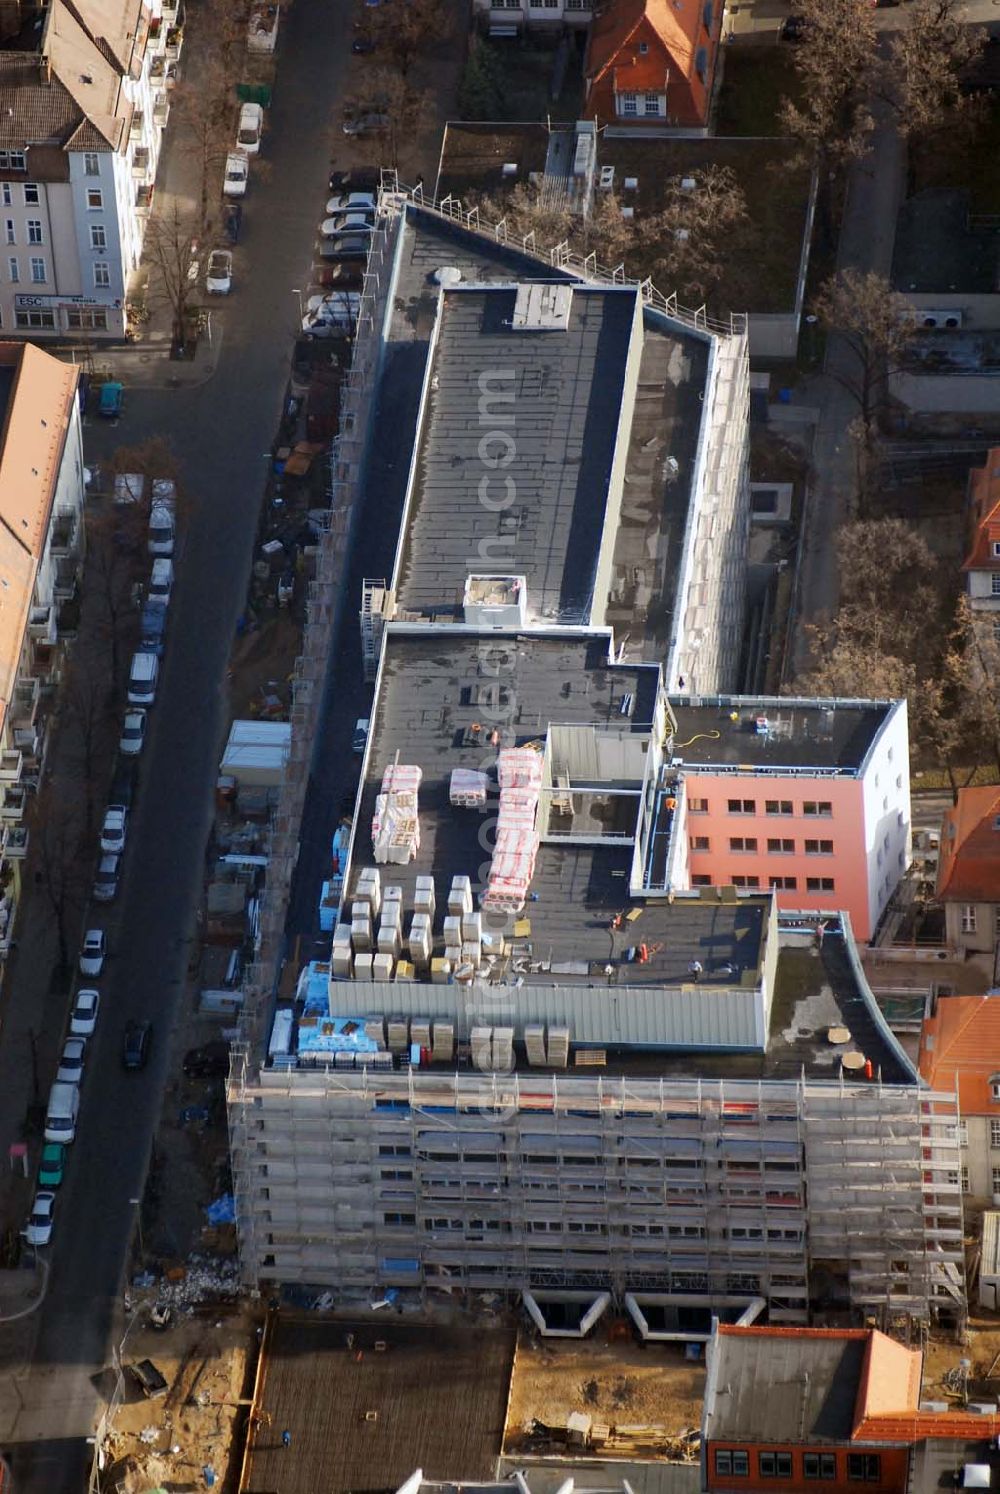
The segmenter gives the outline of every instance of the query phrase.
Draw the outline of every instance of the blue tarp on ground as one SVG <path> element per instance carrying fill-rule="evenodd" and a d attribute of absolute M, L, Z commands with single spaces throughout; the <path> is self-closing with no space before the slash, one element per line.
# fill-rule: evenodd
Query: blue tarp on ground
<path fill-rule="evenodd" d="M 220 1197 L 207 1206 L 206 1214 L 211 1225 L 218 1225 L 226 1223 L 234 1223 L 236 1218 L 234 1197 L 231 1193 Z"/>

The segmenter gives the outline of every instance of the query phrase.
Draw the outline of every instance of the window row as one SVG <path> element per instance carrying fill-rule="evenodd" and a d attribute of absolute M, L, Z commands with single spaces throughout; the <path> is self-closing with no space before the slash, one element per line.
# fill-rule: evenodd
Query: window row
<path fill-rule="evenodd" d="M 45 256 L 30 256 L 28 262 L 30 283 L 41 284 L 48 282 L 47 262 Z M 110 288 L 111 281 L 110 262 L 104 261 L 95 261 L 93 265 L 93 281 L 95 289 Z M 9 284 L 19 284 L 22 280 L 21 260 L 16 256 L 9 256 L 7 261 Z M 102 228 L 100 240 L 94 239 L 93 248 L 105 248 Z"/>
<path fill-rule="evenodd" d="M 14 171 L 23 172 L 27 170 L 26 154 L 22 151 L 16 151 L 0 150 L 0 171 Z"/>
<path fill-rule="evenodd" d="M 757 837 L 747 836 L 730 836 L 727 843 L 731 853 L 756 854 L 760 848 L 760 842 Z M 767 854 L 790 855 L 796 854 L 797 846 L 794 838 L 776 837 L 768 837 L 766 841 Z M 831 855 L 835 852 L 833 840 L 806 838 L 803 843 L 804 853 L 808 855 Z M 707 852 L 711 850 L 711 840 L 709 836 L 693 835 L 689 837 L 689 848 L 695 852 Z"/>
<path fill-rule="evenodd" d="M 797 1455 L 790 1451 L 762 1450 L 756 1453 L 757 1476 L 762 1478 L 791 1479 L 794 1475 L 794 1462 L 801 1457 L 801 1475 L 804 1479 L 834 1481 L 838 1475 L 836 1453 L 807 1452 Z M 880 1455 L 868 1453 L 847 1453 L 846 1458 L 846 1475 L 850 1482 L 879 1482 L 881 1477 Z M 714 1455 L 714 1468 L 716 1475 L 750 1477 L 750 1452 L 743 1449 L 716 1449 Z"/>
<path fill-rule="evenodd" d="M 781 799 L 767 799 L 763 801 L 764 813 L 768 816 L 792 816 L 796 813 L 793 801 Z M 807 817 L 833 817 L 832 801 L 802 801 L 801 815 Z M 729 798 L 727 802 L 727 811 L 731 814 L 756 815 L 758 811 L 756 799 L 739 798 Z M 689 813 L 707 813 L 709 809 L 708 799 L 694 797 L 689 800 Z"/>
<path fill-rule="evenodd" d="M 27 206 L 40 204 L 40 191 L 39 184 L 27 182 L 21 188 L 23 204 Z M 0 186 L 0 199 L 3 205 L 8 207 L 14 205 L 14 184 L 4 181 Z"/>
<path fill-rule="evenodd" d="M 806 891 L 817 893 L 833 893 L 836 889 L 835 878 L 816 876 L 805 878 Z M 759 876 L 753 874 L 733 873 L 728 879 L 728 883 L 739 888 L 757 890 L 761 889 L 761 881 Z M 798 879 L 794 876 L 770 876 L 766 884 L 770 889 L 782 891 L 798 891 Z M 692 887 L 710 887 L 714 885 L 712 877 L 706 874 L 693 874 L 690 879 Z"/>

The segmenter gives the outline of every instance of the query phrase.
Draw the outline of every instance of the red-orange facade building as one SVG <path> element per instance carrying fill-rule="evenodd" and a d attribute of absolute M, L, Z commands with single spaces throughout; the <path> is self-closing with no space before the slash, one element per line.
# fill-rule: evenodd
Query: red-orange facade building
<path fill-rule="evenodd" d="M 587 92 L 585 115 L 596 117 L 599 123 L 658 123 L 695 127 L 707 125 L 722 20 L 723 0 L 610 0 L 593 16 L 585 65 Z"/>

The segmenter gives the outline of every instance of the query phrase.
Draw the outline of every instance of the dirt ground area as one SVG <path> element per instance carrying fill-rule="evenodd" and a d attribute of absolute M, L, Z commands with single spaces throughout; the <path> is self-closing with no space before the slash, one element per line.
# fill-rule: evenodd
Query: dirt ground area
<path fill-rule="evenodd" d="M 230 656 L 229 675 L 230 708 L 233 719 L 245 719 L 260 711 L 265 696 L 273 695 L 283 708 L 275 719 L 287 719 L 291 696 L 290 678 L 302 647 L 302 626 L 297 611 L 276 610 L 266 614 L 260 626 L 236 639 Z"/>
<path fill-rule="evenodd" d="M 173 1489 L 204 1488 L 203 1469 L 213 1467 L 220 1491 L 234 1486 L 243 1439 L 235 1434 L 242 1401 L 251 1395 L 262 1314 L 244 1308 L 236 1310 L 211 1305 L 179 1318 L 164 1331 L 155 1331 L 140 1319 L 128 1334 L 122 1359 L 126 1366 L 150 1358 L 168 1384 L 164 1395 L 148 1400 L 130 1374 L 126 1373 L 125 1401 L 119 1411 L 108 1449 L 113 1462 L 109 1471 L 108 1486 L 131 1494 L 158 1485 Z"/>
<path fill-rule="evenodd" d="M 962 1397 L 953 1380 L 950 1384 L 943 1378 L 950 1371 L 958 1371 L 963 1358 L 970 1360 L 968 1388 L 968 1399 L 996 1401 L 1000 1396 L 1000 1315 L 981 1313 L 970 1315 L 966 1342 L 959 1343 L 952 1337 L 932 1336 L 925 1346 L 921 1398 L 946 1400 L 957 1407 Z"/>
<path fill-rule="evenodd" d="M 683 1344 L 639 1344 L 631 1336 L 619 1338 L 599 1328 L 593 1337 L 583 1341 L 537 1339 L 523 1332 L 519 1335 L 505 1435 L 505 1452 L 526 1451 L 533 1444 L 527 1430 L 534 1419 L 553 1427 L 563 1426 L 571 1413 L 580 1412 L 608 1426 L 657 1428 L 671 1438 L 700 1425 L 705 1382 L 704 1361 L 687 1361 Z"/>

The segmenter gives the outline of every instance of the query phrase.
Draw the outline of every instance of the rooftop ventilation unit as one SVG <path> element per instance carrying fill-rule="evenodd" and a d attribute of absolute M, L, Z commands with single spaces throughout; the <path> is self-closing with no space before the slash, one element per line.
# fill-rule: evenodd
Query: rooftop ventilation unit
<path fill-rule="evenodd" d="M 599 175 L 599 190 L 607 192 L 613 190 L 615 174 L 615 169 L 613 165 L 601 167 Z"/>
<path fill-rule="evenodd" d="M 621 213 L 623 219 L 629 221 L 634 220 L 634 208 L 631 206 L 626 206 L 622 208 Z"/>
<path fill-rule="evenodd" d="M 574 177 L 586 177 L 590 167 L 595 144 L 595 139 L 593 135 L 588 133 L 577 133 L 573 170 Z"/>
<path fill-rule="evenodd" d="M 633 176 L 631 177 L 625 177 L 623 183 L 624 189 L 632 191 L 637 190 L 638 186 L 638 178 Z"/>
<path fill-rule="evenodd" d="M 511 323 L 512 331 L 568 331 L 573 291 L 570 285 L 542 284 L 519 284 L 516 290 L 515 305 Z"/>
<path fill-rule="evenodd" d="M 502 176 L 506 178 L 516 177 L 518 172 L 518 166 L 516 162 L 508 162 L 503 164 L 502 169 Z"/>
<path fill-rule="evenodd" d="M 960 308 L 937 309 L 919 308 L 915 311 L 915 319 L 918 326 L 924 329 L 933 330 L 937 329 L 950 330 L 960 329 L 963 325 L 963 314 Z"/>

